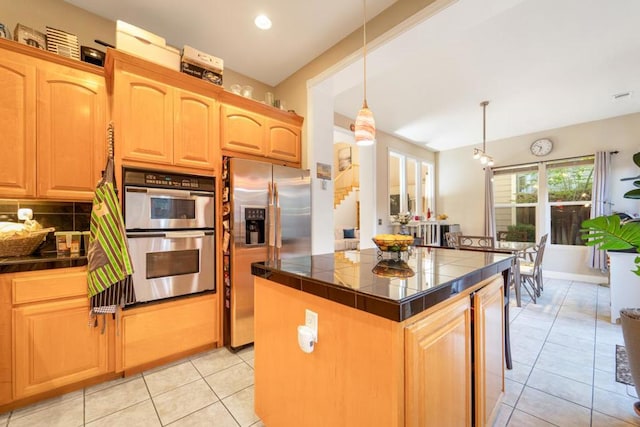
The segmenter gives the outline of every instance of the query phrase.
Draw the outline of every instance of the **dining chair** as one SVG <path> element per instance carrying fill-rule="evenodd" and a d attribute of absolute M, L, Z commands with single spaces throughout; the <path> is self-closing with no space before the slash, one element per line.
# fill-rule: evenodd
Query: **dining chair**
<path fill-rule="evenodd" d="M 476 249 L 481 248 L 485 248 L 489 249 L 495 247 L 495 239 L 491 236 L 478 236 L 458 235 L 458 248 L 474 248 Z"/>
<path fill-rule="evenodd" d="M 455 232 L 446 232 L 445 235 L 446 242 L 448 247 L 458 248 L 458 238 L 461 234 L 461 232 L 457 231 L 453 231 Z"/>
<path fill-rule="evenodd" d="M 521 283 L 522 287 L 526 290 L 535 304 L 543 289 L 542 263 L 548 234 L 546 234 L 541 237 L 539 244 L 535 246 L 534 250 L 526 253 L 527 259 L 521 259 L 519 262 L 519 270 Z"/>
<path fill-rule="evenodd" d="M 527 235 L 526 231 L 497 231 L 497 241 L 508 241 L 527 242 Z"/>

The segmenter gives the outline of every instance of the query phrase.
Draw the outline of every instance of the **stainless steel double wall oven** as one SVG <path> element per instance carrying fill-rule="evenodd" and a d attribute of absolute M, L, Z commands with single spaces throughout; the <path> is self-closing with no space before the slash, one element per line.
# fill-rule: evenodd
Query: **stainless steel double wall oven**
<path fill-rule="evenodd" d="M 215 178 L 209 177 L 127 168 L 123 171 L 124 217 L 126 230 L 134 268 L 133 280 L 137 302 L 145 302 L 216 289 L 215 274 Z"/>

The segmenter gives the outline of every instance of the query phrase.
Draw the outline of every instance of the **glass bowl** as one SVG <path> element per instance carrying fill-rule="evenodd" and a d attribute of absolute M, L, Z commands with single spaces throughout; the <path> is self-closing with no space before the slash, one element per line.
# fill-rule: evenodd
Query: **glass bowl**
<path fill-rule="evenodd" d="M 380 251 L 385 252 L 396 252 L 407 251 L 414 241 L 413 236 L 403 235 L 398 235 L 384 234 L 382 235 L 375 235 L 372 239 Z"/>
<path fill-rule="evenodd" d="M 377 275 L 382 277 L 399 278 L 408 278 L 412 277 L 416 274 L 409 266 L 406 262 L 401 260 L 386 259 L 380 261 L 376 264 L 372 270 L 373 273 Z"/>

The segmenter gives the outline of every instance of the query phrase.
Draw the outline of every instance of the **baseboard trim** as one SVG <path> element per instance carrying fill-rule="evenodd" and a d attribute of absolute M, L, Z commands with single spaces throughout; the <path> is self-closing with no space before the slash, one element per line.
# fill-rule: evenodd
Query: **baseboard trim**
<path fill-rule="evenodd" d="M 543 277 L 549 279 L 558 279 L 590 283 L 599 284 L 604 284 L 608 285 L 609 280 L 607 275 L 590 275 L 570 273 L 564 272 L 550 271 L 544 270 Z"/>

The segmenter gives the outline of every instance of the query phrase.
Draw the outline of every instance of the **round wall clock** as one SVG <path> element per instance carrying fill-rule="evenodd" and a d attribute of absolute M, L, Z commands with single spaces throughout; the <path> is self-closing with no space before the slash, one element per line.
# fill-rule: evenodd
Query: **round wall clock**
<path fill-rule="evenodd" d="M 531 144 L 530 149 L 531 153 L 537 156 L 544 156 L 548 154 L 552 151 L 553 147 L 553 142 L 547 138 L 542 138 L 544 139 L 539 139 L 535 141 Z"/>

